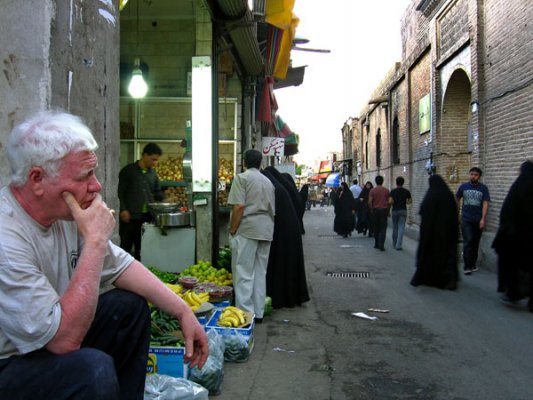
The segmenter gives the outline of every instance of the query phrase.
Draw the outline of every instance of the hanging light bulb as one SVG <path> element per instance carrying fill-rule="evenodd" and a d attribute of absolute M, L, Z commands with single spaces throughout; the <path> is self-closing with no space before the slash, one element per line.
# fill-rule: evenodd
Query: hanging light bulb
<path fill-rule="evenodd" d="M 140 68 L 140 59 L 136 58 L 134 62 L 134 68 L 132 74 L 131 80 L 128 87 L 128 91 L 133 98 L 143 98 L 146 94 L 148 90 L 148 87 L 146 83 L 143 78 L 142 72 Z"/>

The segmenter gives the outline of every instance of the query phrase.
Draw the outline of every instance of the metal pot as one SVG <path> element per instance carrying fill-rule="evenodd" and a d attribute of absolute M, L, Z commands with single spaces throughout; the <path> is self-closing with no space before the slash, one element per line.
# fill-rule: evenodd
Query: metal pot
<path fill-rule="evenodd" d="M 180 212 L 178 213 L 162 213 L 157 215 L 157 225 L 163 227 L 171 227 L 190 226 L 190 212 Z"/>
<path fill-rule="evenodd" d="M 156 214 L 165 213 L 174 213 L 178 211 L 180 206 L 179 203 L 164 203 L 160 202 L 162 203 L 149 203 L 148 205 L 151 211 Z"/>

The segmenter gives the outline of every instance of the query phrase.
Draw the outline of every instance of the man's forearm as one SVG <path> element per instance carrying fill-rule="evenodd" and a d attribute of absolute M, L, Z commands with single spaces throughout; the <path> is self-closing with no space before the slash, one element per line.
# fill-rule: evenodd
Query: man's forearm
<path fill-rule="evenodd" d="M 98 301 L 100 282 L 102 269 L 107 247 L 107 241 L 103 242 L 85 243 L 75 271 L 67 289 L 60 300 L 61 312 L 61 319 L 59 328 L 54 337 L 47 345 L 48 350 L 54 353 L 59 354 L 67 353 L 79 349 L 84 338 L 94 318 Z"/>

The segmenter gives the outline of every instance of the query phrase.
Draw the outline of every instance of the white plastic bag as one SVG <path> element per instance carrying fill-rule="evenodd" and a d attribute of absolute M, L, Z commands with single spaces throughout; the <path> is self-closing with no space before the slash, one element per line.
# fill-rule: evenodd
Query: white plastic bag
<path fill-rule="evenodd" d="M 151 374 L 146 377 L 144 397 L 144 400 L 208 400 L 208 391 L 200 385 L 183 378 L 178 378 L 157 374 Z"/>

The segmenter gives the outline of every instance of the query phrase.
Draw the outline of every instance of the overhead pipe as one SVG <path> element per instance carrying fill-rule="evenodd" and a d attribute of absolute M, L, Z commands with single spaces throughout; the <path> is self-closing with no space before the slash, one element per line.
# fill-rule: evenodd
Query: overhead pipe
<path fill-rule="evenodd" d="M 233 43 L 239 59 L 247 74 L 251 76 L 257 76 L 261 74 L 263 70 L 263 60 L 257 39 L 257 30 L 253 15 L 249 8 L 246 0 L 218 0 L 218 5 L 221 11 L 224 15 L 223 22 L 225 23 L 227 31 Z"/>

